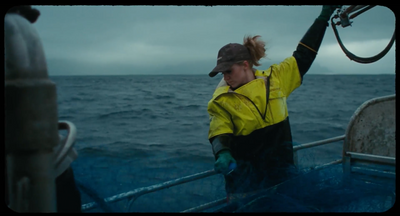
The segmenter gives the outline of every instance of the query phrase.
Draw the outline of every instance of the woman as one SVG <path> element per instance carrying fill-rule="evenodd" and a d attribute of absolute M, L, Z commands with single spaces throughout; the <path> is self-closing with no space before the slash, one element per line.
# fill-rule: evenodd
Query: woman
<path fill-rule="evenodd" d="M 208 136 L 216 160 L 214 168 L 217 172 L 225 175 L 226 189 L 228 202 L 233 199 L 256 193 L 258 191 L 277 184 L 296 174 L 297 170 L 294 164 L 292 139 L 286 100 L 292 91 L 301 85 L 303 77 L 310 67 L 315 58 L 323 38 L 331 16 L 337 6 L 323 6 L 320 14 L 302 38 L 292 56 L 287 58 L 279 64 L 275 64 L 266 70 L 255 70 L 252 66 L 260 66 L 259 60 L 265 56 L 265 43 L 259 39 L 259 36 L 245 38 L 243 44 L 231 43 L 224 46 L 218 51 L 217 65 L 208 75 L 212 77 L 221 72 L 224 77 L 217 87 L 208 105 L 208 112 L 210 116 L 210 127 Z"/>

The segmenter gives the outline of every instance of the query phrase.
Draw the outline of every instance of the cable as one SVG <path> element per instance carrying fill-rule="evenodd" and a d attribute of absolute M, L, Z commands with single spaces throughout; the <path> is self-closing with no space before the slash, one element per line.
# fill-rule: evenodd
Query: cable
<path fill-rule="evenodd" d="M 336 15 L 332 17 L 331 21 L 331 25 L 334 32 L 336 38 L 341 48 L 346 55 L 349 59 L 355 61 L 359 63 L 368 64 L 366 63 L 371 63 L 375 62 L 379 60 L 384 56 L 385 56 L 392 46 L 395 40 L 395 35 L 396 29 L 395 29 L 392 37 L 385 49 L 378 54 L 374 56 L 370 57 L 360 57 L 355 55 L 348 50 L 346 48 L 343 44 L 338 33 L 337 28 L 336 30 L 336 25 L 333 21 L 333 19 L 339 17 Z"/>

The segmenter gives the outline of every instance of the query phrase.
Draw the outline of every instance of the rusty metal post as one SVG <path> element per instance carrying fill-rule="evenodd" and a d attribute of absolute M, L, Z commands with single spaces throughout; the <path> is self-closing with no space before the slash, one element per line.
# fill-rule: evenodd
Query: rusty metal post
<path fill-rule="evenodd" d="M 30 22 L 18 14 L 6 14 L 4 20 L 5 71 L 5 142 L 9 206 L 13 210 L 19 212 L 56 212 L 56 194 L 55 190 L 54 157 L 53 149 L 58 143 L 58 123 L 56 93 L 56 86 L 48 77 L 46 63 L 42 44 L 36 30 Z"/>

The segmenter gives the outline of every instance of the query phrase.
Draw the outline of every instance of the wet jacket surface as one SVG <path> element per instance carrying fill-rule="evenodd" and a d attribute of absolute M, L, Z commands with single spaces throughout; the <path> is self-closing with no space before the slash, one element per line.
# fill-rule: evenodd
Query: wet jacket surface
<path fill-rule="evenodd" d="M 293 149 L 291 132 L 286 101 L 290 94 L 301 85 L 303 76 L 308 70 L 315 58 L 326 29 L 327 23 L 316 19 L 302 39 L 293 54 L 280 63 L 271 66 L 266 70 L 255 70 L 256 79 L 234 90 L 230 89 L 226 82 L 222 79 L 216 88 L 212 98 L 208 104 L 208 111 L 210 118 L 210 127 L 208 135 L 216 159 L 221 150 L 229 150 L 237 162 L 237 168 L 231 173 L 225 176 L 227 194 L 249 192 L 271 186 L 280 182 L 297 172 L 293 160 Z M 219 142 L 212 142 L 217 138 Z"/>

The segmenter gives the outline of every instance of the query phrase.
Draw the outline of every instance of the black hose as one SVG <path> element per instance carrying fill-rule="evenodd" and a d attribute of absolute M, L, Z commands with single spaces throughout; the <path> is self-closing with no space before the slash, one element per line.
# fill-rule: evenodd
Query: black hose
<path fill-rule="evenodd" d="M 346 55 L 349 59 L 355 61 L 359 63 L 368 64 L 366 63 L 371 63 L 375 62 L 379 60 L 384 56 L 385 56 L 390 49 L 393 44 L 395 40 L 395 29 L 392 37 L 389 43 L 383 51 L 382 51 L 378 54 L 372 57 L 360 57 L 355 55 L 348 50 L 346 48 L 343 44 L 336 28 L 336 24 L 333 22 L 334 16 L 331 20 L 331 25 L 334 32 L 336 38 L 341 48 Z"/>
<path fill-rule="evenodd" d="M 363 13 L 368 10 L 376 6 L 377 5 L 370 5 L 353 14 L 349 17 L 349 19 L 353 19 L 354 18 L 360 14 Z"/>

